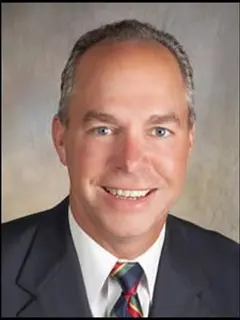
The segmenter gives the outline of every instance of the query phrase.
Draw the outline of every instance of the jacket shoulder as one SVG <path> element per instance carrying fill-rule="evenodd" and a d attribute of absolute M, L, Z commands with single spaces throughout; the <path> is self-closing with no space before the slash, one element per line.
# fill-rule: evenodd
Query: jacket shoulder
<path fill-rule="evenodd" d="M 54 207 L 49 209 L 30 214 L 23 217 L 12 220 L 1 224 L 2 244 L 2 248 L 4 253 L 4 249 L 8 247 L 13 245 L 20 244 L 22 239 L 26 239 L 28 235 L 32 237 L 37 230 L 39 225 L 43 223 L 47 223 L 50 222 L 63 206 L 63 205 L 67 203 L 67 199 L 64 199 L 61 203 Z"/>
<path fill-rule="evenodd" d="M 224 267 L 225 264 L 237 262 L 239 263 L 239 243 L 238 243 L 222 234 L 220 232 L 205 228 L 180 218 L 170 215 L 170 223 L 175 229 L 179 229 L 184 237 L 190 244 L 190 245 L 200 258 L 207 257 L 210 261 L 212 260 L 220 262 L 221 260 L 221 265 Z M 221 266 L 218 267 L 221 268 Z"/>
<path fill-rule="evenodd" d="M 33 213 L 29 215 L 19 218 L 4 223 L 3 222 L 1 226 L 2 240 L 2 245 L 3 249 L 6 246 L 13 244 L 19 243 L 21 238 L 27 234 L 28 233 L 34 233 L 40 221 L 45 218 L 49 215 L 51 214 L 51 209 L 49 210 Z"/>

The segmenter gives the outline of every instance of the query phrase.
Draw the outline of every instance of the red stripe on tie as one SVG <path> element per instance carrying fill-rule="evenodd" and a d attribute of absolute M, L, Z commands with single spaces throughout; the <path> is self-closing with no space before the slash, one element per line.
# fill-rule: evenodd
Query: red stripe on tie
<path fill-rule="evenodd" d="M 117 262 L 114 266 L 111 272 L 111 274 L 114 274 L 116 272 L 117 275 L 118 271 L 117 270 L 121 268 L 123 264 L 124 263 L 119 263 Z"/>
<path fill-rule="evenodd" d="M 125 295 L 128 296 L 130 296 L 136 293 L 138 284 L 137 284 L 131 288 Z"/>
<path fill-rule="evenodd" d="M 133 316 L 131 317 L 137 318 L 142 317 L 142 316 L 141 312 L 136 310 L 132 308 L 130 304 L 128 304 L 127 306 L 128 312 Z"/>

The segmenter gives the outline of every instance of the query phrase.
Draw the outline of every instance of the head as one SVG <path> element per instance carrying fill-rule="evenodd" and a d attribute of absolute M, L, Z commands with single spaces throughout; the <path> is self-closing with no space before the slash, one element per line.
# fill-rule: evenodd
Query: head
<path fill-rule="evenodd" d="M 164 220 L 180 194 L 184 183 L 189 154 L 192 146 L 195 123 L 195 114 L 193 106 L 193 80 L 192 69 L 186 53 L 174 37 L 167 33 L 156 30 L 153 26 L 133 20 L 126 20 L 121 22 L 110 24 L 89 32 L 77 41 L 62 74 L 61 95 L 59 110 L 53 121 L 52 130 L 54 143 L 61 162 L 68 170 L 70 181 L 70 202 L 75 217 L 84 230 L 99 242 L 116 241 L 145 237 L 154 240 L 157 236 Z"/>

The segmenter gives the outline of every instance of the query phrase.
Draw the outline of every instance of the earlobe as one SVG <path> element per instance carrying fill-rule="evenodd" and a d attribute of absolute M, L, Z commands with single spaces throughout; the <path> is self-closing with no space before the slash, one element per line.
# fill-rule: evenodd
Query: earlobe
<path fill-rule="evenodd" d="M 65 135 L 66 127 L 63 125 L 58 116 L 54 116 L 53 120 L 52 121 L 52 137 L 55 148 L 58 154 L 60 160 L 63 165 L 65 166 L 67 165 L 66 160 L 65 138 Z"/>

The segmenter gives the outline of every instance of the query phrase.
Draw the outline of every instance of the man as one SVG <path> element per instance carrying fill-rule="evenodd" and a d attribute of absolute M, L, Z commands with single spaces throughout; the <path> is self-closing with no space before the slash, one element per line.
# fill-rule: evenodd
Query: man
<path fill-rule="evenodd" d="M 188 159 L 193 144 L 195 128 L 195 114 L 193 106 L 193 77 L 190 62 L 182 46 L 169 34 L 157 30 L 150 25 L 133 20 L 124 20 L 89 32 L 79 39 L 73 49 L 62 75 L 60 108 L 52 123 L 52 134 L 55 147 L 61 162 L 68 170 L 70 182 L 69 196 L 53 209 L 3 224 L 2 291 L 2 315 L 28 317 L 164 317 L 239 316 L 239 245 L 215 232 L 206 230 L 168 214 L 183 188 Z"/>

